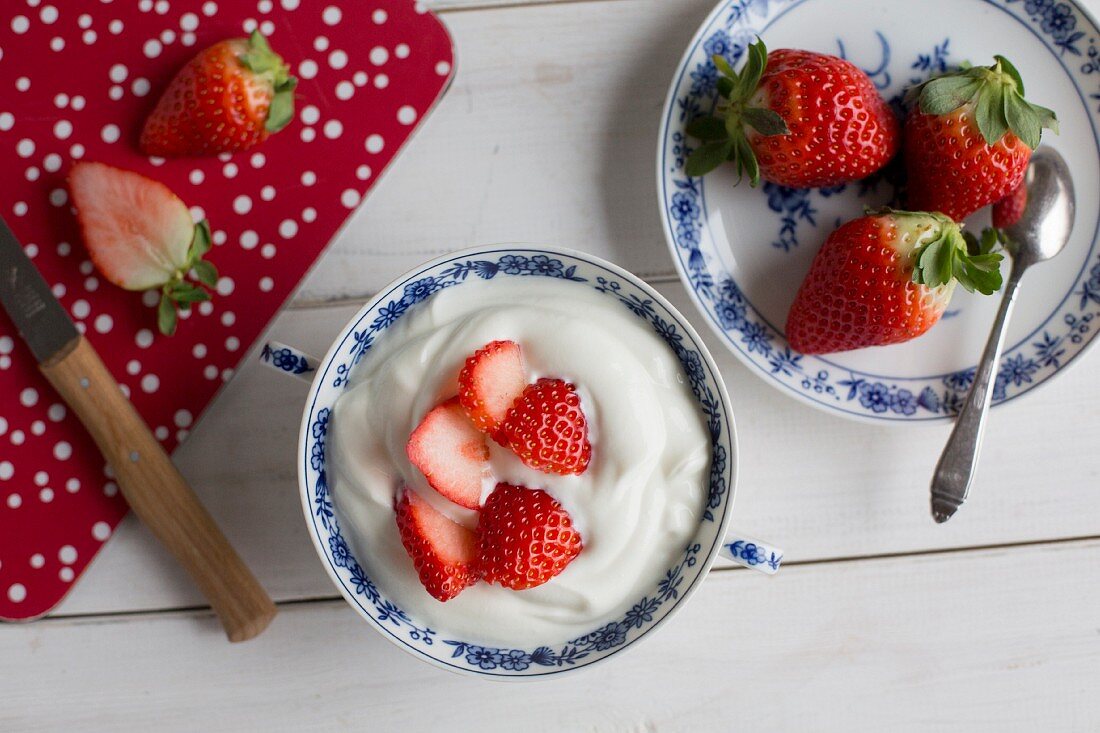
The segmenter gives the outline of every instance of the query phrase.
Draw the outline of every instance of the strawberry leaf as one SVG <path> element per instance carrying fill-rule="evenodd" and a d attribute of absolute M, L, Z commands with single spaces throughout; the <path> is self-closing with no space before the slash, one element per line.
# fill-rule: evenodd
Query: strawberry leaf
<path fill-rule="evenodd" d="M 1004 115 L 1008 126 L 1028 148 L 1034 149 L 1039 145 L 1042 129 L 1042 121 L 1038 112 L 1032 109 L 1018 92 L 1009 89 L 1004 96 Z"/>
<path fill-rule="evenodd" d="M 742 101 L 747 101 L 755 92 L 759 84 L 766 66 L 767 58 L 767 51 L 764 42 L 758 38 L 756 42 L 748 46 L 747 53 L 747 62 L 741 73 L 737 88 L 737 98 Z"/>
<path fill-rule="evenodd" d="M 193 263 L 201 259 L 212 247 L 212 236 L 208 222 L 204 219 L 195 225 L 193 238 L 188 253 L 188 261 Z"/>
<path fill-rule="evenodd" d="M 1005 117 L 1004 102 L 1004 90 L 1002 86 L 994 84 L 985 84 L 980 92 L 975 112 L 975 121 L 982 136 L 988 145 L 993 145 L 997 143 L 1008 129 L 1008 123 Z"/>
<path fill-rule="evenodd" d="M 212 288 L 216 287 L 218 279 L 218 272 L 215 266 L 209 262 L 204 260 L 200 260 L 194 263 L 193 268 L 196 278 L 205 286 Z"/>
<path fill-rule="evenodd" d="M 981 85 L 979 81 L 967 76 L 945 76 L 933 80 L 925 84 L 921 89 L 919 97 L 919 108 L 925 114 L 935 116 L 949 114 L 970 101 L 975 95 Z"/>
<path fill-rule="evenodd" d="M 737 81 L 739 77 L 737 73 L 726 59 L 722 56 L 718 54 L 713 54 L 712 60 L 719 72 L 724 76 L 732 80 Z"/>
<path fill-rule="evenodd" d="M 755 187 L 759 185 L 760 179 L 760 172 L 758 162 L 746 138 L 742 136 L 738 138 L 735 153 L 738 162 L 739 170 L 743 170 L 748 176 L 750 181 L 750 186 Z"/>
<path fill-rule="evenodd" d="M 724 121 L 718 117 L 712 116 L 695 117 L 686 127 L 686 131 L 689 136 L 699 139 L 705 142 L 724 139 L 728 137 Z"/>
<path fill-rule="evenodd" d="M 688 176 L 695 177 L 701 176 L 713 170 L 726 161 L 728 157 L 734 148 L 734 141 L 728 138 L 723 140 L 717 140 L 705 143 L 694 151 L 689 157 L 685 164 L 685 172 Z"/>
<path fill-rule="evenodd" d="M 717 90 L 721 96 L 728 99 L 731 95 L 734 89 L 734 82 L 728 78 L 722 77 L 717 80 L 716 84 Z"/>
<path fill-rule="evenodd" d="M 178 321 L 178 318 L 175 305 L 167 294 L 162 294 L 157 310 L 158 330 L 163 334 L 167 336 L 171 336 L 175 333 Z"/>
<path fill-rule="evenodd" d="M 783 118 L 773 110 L 765 108 L 747 108 L 742 113 L 742 120 L 761 134 L 767 136 L 790 134 L 790 130 Z"/>
<path fill-rule="evenodd" d="M 994 56 L 995 61 L 999 63 L 1001 70 L 1008 74 L 1015 83 L 1017 92 L 1022 96 L 1024 95 L 1024 84 L 1021 76 L 1019 72 L 1016 68 L 1008 59 L 999 54 Z"/>

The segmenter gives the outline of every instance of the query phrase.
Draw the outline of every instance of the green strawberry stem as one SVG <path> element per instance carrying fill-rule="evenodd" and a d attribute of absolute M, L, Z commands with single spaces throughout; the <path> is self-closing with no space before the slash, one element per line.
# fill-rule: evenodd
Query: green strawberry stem
<path fill-rule="evenodd" d="M 931 79 L 913 90 L 923 114 L 936 116 L 947 115 L 966 105 L 972 105 L 974 119 L 983 138 L 988 145 L 995 145 L 1009 130 L 1033 151 L 1039 144 L 1043 128 L 1058 132 L 1058 120 L 1052 110 L 1028 102 L 1024 97 L 1024 84 L 1018 70 L 1004 56 L 996 55 L 992 66 L 969 66 Z"/>
<path fill-rule="evenodd" d="M 294 90 L 297 84 L 297 79 L 290 75 L 290 69 L 280 56 L 273 51 L 265 38 L 258 30 L 254 30 L 248 40 L 249 50 L 240 56 L 240 62 L 256 76 L 266 80 L 272 85 L 273 94 L 264 128 L 272 134 L 282 129 L 293 119 L 294 105 Z"/>
<path fill-rule="evenodd" d="M 691 153 L 685 165 L 685 172 L 692 177 L 704 175 L 728 160 L 735 164 L 740 178 L 747 174 L 753 187 L 757 186 L 760 180 L 759 166 L 746 136 L 746 125 L 766 136 L 789 134 L 790 130 L 781 116 L 771 109 L 750 106 L 749 102 L 757 90 L 767 63 L 767 50 L 763 41 L 758 38 L 747 50 L 747 60 L 741 72 L 736 72 L 724 57 L 716 54 L 712 59 L 721 75 L 717 82 L 719 99 L 715 115 L 699 117 L 688 124 L 686 130 L 689 135 L 702 141 L 702 145 Z"/>
<path fill-rule="evenodd" d="M 999 266 L 1004 256 L 999 252 L 993 251 L 997 242 L 996 230 L 988 229 L 984 231 L 980 240 L 970 235 L 964 235 L 960 224 L 940 213 L 912 212 L 885 208 L 869 214 L 893 216 L 896 220 L 908 218 L 918 219 L 917 224 L 925 223 L 930 217 L 937 226 L 932 237 L 914 250 L 912 282 L 932 288 L 947 284 L 955 280 L 968 291 L 989 295 L 999 290 L 1003 284 Z"/>
<path fill-rule="evenodd" d="M 212 247 L 212 238 L 208 222 L 204 220 L 195 225 L 193 239 L 188 252 L 188 261 L 186 265 L 175 272 L 172 278 L 161 287 L 161 296 L 157 311 L 158 328 L 163 335 L 174 336 L 178 323 L 178 310 L 189 310 L 193 303 L 211 300 L 211 295 L 204 287 L 213 289 L 217 285 L 218 273 L 214 265 L 202 259 Z M 192 272 L 199 285 L 186 279 Z"/>

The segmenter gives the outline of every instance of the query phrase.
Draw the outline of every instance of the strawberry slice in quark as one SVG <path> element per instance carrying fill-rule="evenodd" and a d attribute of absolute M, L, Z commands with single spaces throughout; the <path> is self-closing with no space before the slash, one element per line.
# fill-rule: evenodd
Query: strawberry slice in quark
<path fill-rule="evenodd" d="M 587 419 L 574 385 L 561 379 L 541 378 L 536 383 L 527 385 L 508 411 L 496 439 L 511 449 L 527 467 L 547 473 L 564 475 L 585 473 L 591 459 L 592 447 L 588 437 Z"/>
<path fill-rule="evenodd" d="M 483 482 L 489 474 L 489 451 L 485 435 L 479 431 L 469 419 L 457 398 L 451 398 L 431 410 L 412 433 L 406 445 L 406 453 L 411 463 L 423 473 L 432 487 L 440 494 L 458 505 L 472 509 L 479 508 Z"/>
<path fill-rule="evenodd" d="M 449 519 L 412 490 L 406 488 L 401 495 L 395 508 L 397 525 L 402 543 L 413 562 L 421 583 L 430 595 L 441 601 L 449 601 L 480 578 L 475 568 L 478 548 L 476 533 Z"/>
<path fill-rule="evenodd" d="M 513 341 L 499 340 L 488 343 L 468 358 L 459 376 L 459 400 L 476 427 L 487 435 L 495 437 L 508 410 L 523 391 L 527 383 L 526 373 L 527 369 L 521 347 Z"/>

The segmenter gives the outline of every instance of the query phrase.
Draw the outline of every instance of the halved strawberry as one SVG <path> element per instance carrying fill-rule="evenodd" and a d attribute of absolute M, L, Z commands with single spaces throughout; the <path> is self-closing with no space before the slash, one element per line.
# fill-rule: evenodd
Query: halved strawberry
<path fill-rule="evenodd" d="M 214 266 L 201 258 L 211 249 L 210 229 L 205 221 L 194 224 L 187 206 L 165 185 L 136 173 L 95 162 L 77 162 L 68 177 L 71 197 L 90 257 L 105 279 L 127 290 L 161 289 L 162 294 L 158 314 L 158 326 L 167 335 L 174 333 L 177 321 L 177 308 L 189 309 L 192 303 L 210 299 L 208 291 L 186 279 L 191 271 L 201 284 L 213 288 L 219 276 Z"/>
<path fill-rule="evenodd" d="M 478 570 L 485 580 L 515 590 L 523 590 L 543 584 L 563 571 L 582 550 L 583 542 L 568 513 L 552 496 L 542 490 L 500 483 L 488 498 L 480 514 L 478 526 Z"/>
<path fill-rule="evenodd" d="M 547 473 L 564 474 L 582 474 L 587 468 L 593 451 L 588 438 L 587 421 L 574 385 L 559 379 L 543 378 L 527 386 L 508 411 L 496 439 L 511 449 L 528 467 Z"/>
<path fill-rule="evenodd" d="M 492 437 L 496 434 L 508 410 L 527 385 L 526 366 L 521 347 L 513 341 L 498 340 L 489 343 L 467 359 L 459 377 L 459 398 L 468 415 L 478 429 Z"/>
<path fill-rule="evenodd" d="M 488 474 L 489 451 L 485 436 L 473 426 L 456 396 L 431 409 L 410 436 L 406 446 L 406 452 L 409 459 L 427 478 L 430 485 L 442 495 L 457 504 L 472 509 L 479 508 L 483 480 Z"/>
<path fill-rule="evenodd" d="M 446 517 L 413 491 L 406 488 L 399 498 L 395 509 L 397 523 L 402 543 L 413 562 L 421 582 L 430 595 L 441 601 L 449 600 L 477 581 L 479 576 L 475 569 L 477 554 L 477 534 Z"/>

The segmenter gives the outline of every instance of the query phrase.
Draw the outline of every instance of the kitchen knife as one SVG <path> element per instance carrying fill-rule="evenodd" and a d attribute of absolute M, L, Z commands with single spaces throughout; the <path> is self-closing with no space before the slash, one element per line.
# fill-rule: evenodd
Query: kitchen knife
<path fill-rule="evenodd" d="M 245 641 L 260 634 L 277 614 L 275 605 L 227 540 L 126 397 L 89 342 L 78 331 L 6 223 L 0 217 L 0 304 L 8 312 L 38 363 L 39 368 L 85 426 L 114 471 L 118 485 L 131 508 L 191 576 L 217 613 L 231 642 Z"/>

